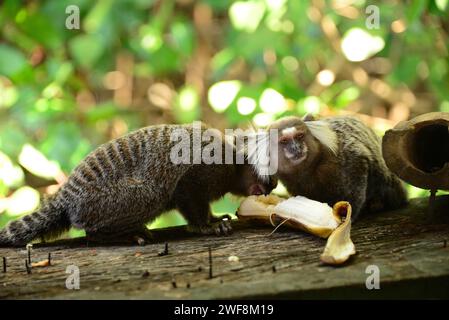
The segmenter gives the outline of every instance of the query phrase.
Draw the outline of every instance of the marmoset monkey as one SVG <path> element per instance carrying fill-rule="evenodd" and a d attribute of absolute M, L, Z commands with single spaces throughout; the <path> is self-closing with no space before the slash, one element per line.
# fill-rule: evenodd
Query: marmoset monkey
<path fill-rule="evenodd" d="M 72 227 L 86 230 L 88 239 L 112 239 L 142 237 L 148 236 L 147 224 L 164 212 L 173 209 L 178 209 L 188 222 L 192 231 L 207 234 L 217 233 L 226 235 L 230 230 L 230 222 L 212 221 L 209 203 L 230 192 L 236 195 L 269 194 L 277 183 L 275 179 L 260 180 L 249 163 L 235 164 L 236 149 L 233 142 L 229 142 L 219 131 L 214 129 L 211 136 L 222 152 L 218 156 L 224 158 L 226 148 L 230 148 L 234 161 L 230 164 L 222 164 L 188 161 L 188 163 L 174 164 L 171 157 L 171 150 L 178 143 L 170 137 L 177 130 L 184 130 L 189 140 L 188 147 L 194 136 L 194 125 L 158 125 L 140 129 L 102 145 L 92 152 L 78 165 L 58 192 L 42 204 L 38 211 L 11 222 L 0 233 L 0 246 L 15 246 L 25 244 L 39 237 L 54 236 Z M 199 130 L 203 133 L 207 128 L 202 124 Z M 203 139 L 200 143 L 203 148 L 206 144 Z M 199 151 L 190 149 L 193 153 Z"/>
<path fill-rule="evenodd" d="M 362 211 L 377 211 L 397 208 L 405 204 L 407 199 L 406 192 L 401 182 L 387 167 L 381 154 L 381 140 L 371 129 L 355 118 L 342 116 L 322 119 L 317 121 L 295 117 L 285 117 L 271 124 L 268 129 L 278 129 L 278 177 L 291 195 L 300 195 L 332 205 L 339 201 L 345 200 L 350 202 L 353 208 L 353 220 Z"/>

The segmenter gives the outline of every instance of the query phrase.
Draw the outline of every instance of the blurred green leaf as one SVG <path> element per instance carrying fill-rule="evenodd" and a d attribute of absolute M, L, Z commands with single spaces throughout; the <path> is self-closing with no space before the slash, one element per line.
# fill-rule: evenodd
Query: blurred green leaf
<path fill-rule="evenodd" d="M 27 66 L 27 61 L 23 53 L 18 50 L 14 48 L 4 44 L 0 44 L 0 74 L 5 75 L 9 77 L 13 77 L 14 76 L 21 71 Z"/>
<path fill-rule="evenodd" d="M 356 100 L 360 95 L 360 90 L 356 87 L 352 86 L 344 90 L 340 93 L 336 99 L 335 103 L 335 107 L 339 108 L 343 108 L 347 106 L 350 103 Z"/>
<path fill-rule="evenodd" d="M 407 20 L 410 24 L 415 22 L 422 14 L 427 7 L 428 5 L 428 0 L 420 0 L 418 1 L 411 1 L 406 7 L 406 16 Z"/>
<path fill-rule="evenodd" d="M 91 68 L 96 63 L 103 53 L 105 48 L 102 41 L 101 37 L 93 34 L 85 34 L 73 38 L 69 43 L 70 51 L 74 58 L 77 63 L 81 66 L 85 68 Z"/>

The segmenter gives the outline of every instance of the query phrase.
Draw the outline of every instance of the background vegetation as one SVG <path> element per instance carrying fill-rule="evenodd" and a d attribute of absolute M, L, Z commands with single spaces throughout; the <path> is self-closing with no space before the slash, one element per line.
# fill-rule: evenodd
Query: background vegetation
<path fill-rule="evenodd" d="M 157 123 L 182 123 L 200 119 L 222 129 L 248 125 L 249 120 L 260 126 L 288 114 L 302 114 L 309 112 L 324 115 L 356 113 L 380 134 L 401 120 L 430 111 L 449 111 L 448 0 L 391 1 L 337 0 L 256 0 L 242 1 L 220 0 L 116 0 L 63 0 L 33 1 L 4 0 L 0 6 L 0 226 L 35 209 L 44 194 L 55 192 L 83 157 L 100 144 L 136 128 Z M 81 22 L 79 31 L 65 28 L 68 5 L 79 6 Z M 380 28 L 368 29 L 366 7 L 372 4 L 380 9 Z M 235 212 L 237 200 L 227 197 L 213 206 L 216 213 Z M 157 221 L 152 227 L 183 222 L 182 218 L 173 213 Z M 410 196 L 423 195 L 422 190 L 410 188 Z"/>

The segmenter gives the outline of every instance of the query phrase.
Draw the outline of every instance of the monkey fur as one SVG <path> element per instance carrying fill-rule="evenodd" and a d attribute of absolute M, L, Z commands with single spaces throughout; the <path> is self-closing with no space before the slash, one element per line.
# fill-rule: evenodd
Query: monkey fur
<path fill-rule="evenodd" d="M 93 241 L 109 239 L 117 240 L 123 238 L 129 240 L 136 237 L 149 237 L 146 225 L 167 210 L 176 209 L 185 217 L 192 231 L 204 234 L 227 234 L 230 230 L 229 222 L 216 220 L 211 216 L 210 202 L 218 199 L 228 192 L 242 196 L 271 192 L 277 182 L 272 179 L 266 182 L 262 182 L 249 164 L 210 164 L 200 163 L 174 164 L 170 158 L 170 150 L 175 144 L 169 137 L 174 130 L 186 129 L 192 139 L 194 129 L 192 125 L 158 125 L 140 129 L 102 145 L 88 155 L 74 170 L 60 190 L 43 203 L 37 211 L 22 218 L 11 222 L 0 232 L 0 246 L 16 246 L 23 245 L 37 238 L 54 237 L 72 227 L 86 230 L 87 238 Z M 223 152 L 228 141 L 216 129 L 214 139 L 219 139 Z M 206 129 L 206 125 L 201 125 L 202 132 Z M 232 145 L 233 155 L 237 153 Z"/>
<path fill-rule="evenodd" d="M 374 212 L 389 209 L 395 209 L 405 204 L 407 200 L 406 192 L 401 182 L 387 167 L 381 154 L 381 140 L 374 132 L 359 120 L 352 117 L 342 116 L 321 119 L 317 121 L 295 117 L 288 117 L 282 118 L 271 124 L 268 129 L 278 129 L 278 148 L 277 152 L 278 166 L 278 178 L 286 187 L 289 193 L 293 195 L 301 195 L 333 206 L 338 201 L 345 200 L 351 203 L 353 210 L 353 221 L 363 211 Z"/>

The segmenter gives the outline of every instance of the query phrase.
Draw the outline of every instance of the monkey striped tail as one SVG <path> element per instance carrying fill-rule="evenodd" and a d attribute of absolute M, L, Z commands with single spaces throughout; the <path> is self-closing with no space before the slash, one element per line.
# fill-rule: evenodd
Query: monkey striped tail
<path fill-rule="evenodd" d="M 19 246 L 25 245 L 35 239 L 41 237 L 52 237 L 56 236 L 70 228 L 70 221 L 67 216 L 63 207 L 57 205 L 52 201 L 44 203 L 40 209 L 20 219 L 10 222 L 4 229 L 0 230 L 0 247 Z"/>

